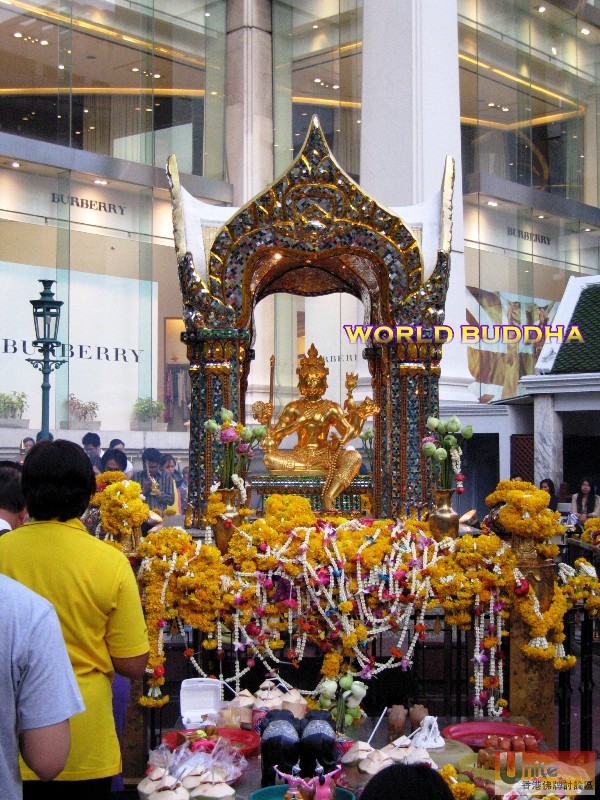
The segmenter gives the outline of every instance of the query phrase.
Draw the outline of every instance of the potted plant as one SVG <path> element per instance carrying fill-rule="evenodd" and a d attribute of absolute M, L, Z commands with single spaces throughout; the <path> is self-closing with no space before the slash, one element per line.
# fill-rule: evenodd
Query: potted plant
<path fill-rule="evenodd" d="M 23 419 L 23 414 L 28 407 L 27 397 L 26 393 L 14 391 L 9 393 L 0 393 L 0 427 L 6 427 L 29 428 L 29 419 Z"/>
<path fill-rule="evenodd" d="M 81 401 L 72 393 L 70 393 L 66 402 L 69 420 L 60 422 L 60 429 L 99 430 L 102 423 L 96 420 L 99 409 L 98 403 L 92 400 L 88 401 Z"/>
<path fill-rule="evenodd" d="M 152 399 L 151 397 L 139 397 L 136 401 L 134 407 L 134 414 L 135 420 L 132 426 L 132 430 L 145 430 L 149 429 L 160 430 L 167 430 L 167 423 L 163 421 L 158 421 L 165 408 L 165 404 L 161 401 Z"/>

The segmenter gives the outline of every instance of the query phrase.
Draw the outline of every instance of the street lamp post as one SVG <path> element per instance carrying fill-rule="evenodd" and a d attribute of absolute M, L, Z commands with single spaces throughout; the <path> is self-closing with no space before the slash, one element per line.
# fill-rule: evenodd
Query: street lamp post
<path fill-rule="evenodd" d="M 46 440 L 50 439 L 49 423 L 50 375 L 52 371 L 59 368 L 66 360 L 53 358 L 55 349 L 60 343 L 57 338 L 60 318 L 60 309 L 64 302 L 56 300 L 51 288 L 55 280 L 41 280 L 43 287 L 39 299 L 31 300 L 36 334 L 36 338 L 33 344 L 39 351 L 43 357 L 38 359 L 32 358 L 26 360 L 43 373 L 43 380 L 41 385 L 42 391 L 42 419 L 39 440 Z"/>

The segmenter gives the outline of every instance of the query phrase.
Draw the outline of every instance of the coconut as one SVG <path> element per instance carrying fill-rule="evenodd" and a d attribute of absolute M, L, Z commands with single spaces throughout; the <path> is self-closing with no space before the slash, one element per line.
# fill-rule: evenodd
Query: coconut
<path fill-rule="evenodd" d="M 392 765 L 395 762 L 381 753 L 381 751 L 375 750 L 358 764 L 358 769 L 360 773 L 372 776 L 384 768 Z"/>
<path fill-rule="evenodd" d="M 298 690 L 294 688 L 282 696 L 282 709 L 291 711 L 294 716 L 298 719 L 303 719 L 307 711 L 307 700 L 302 696 Z"/>
<path fill-rule="evenodd" d="M 254 695 L 248 690 L 244 688 L 231 703 L 232 706 L 238 706 L 240 709 L 240 727 L 247 729 L 251 729 L 252 725 L 252 708 L 256 699 Z"/>
<path fill-rule="evenodd" d="M 169 789 L 158 789 L 149 796 L 148 800 L 189 800 L 190 796 L 188 790 L 181 785 L 179 784 Z"/>
<path fill-rule="evenodd" d="M 150 796 L 157 788 L 160 782 L 160 779 L 156 780 L 152 780 L 149 775 L 139 783 L 137 788 L 139 800 L 147 800 Z"/>
<path fill-rule="evenodd" d="M 201 784 L 191 791 L 190 798 L 197 800 L 211 800 L 214 798 L 227 798 L 230 800 L 235 800 L 235 789 L 224 782 L 218 783 L 205 783 Z"/>
<path fill-rule="evenodd" d="M 411 746 L 411 739 L 407 736 L 403 735 L 390 742 L 384 749 L 383 747 L 384 751 L 388 747 L 401 748 L 405 748 Z"/>
<path fill-rule="evenodd" d="M 422 747 L 417 747 L 411 744 L 407 747 L 400 747 L 393 750 L 389 750 L 390 746 L 383 748 L 382 753 L 387 750 L 389 757 L 396 762 L 407 764 L 424 763 L 434 767 L 434 764 L 429 755 L 428 751 Z"/>
<path fill-rule="evenodd" d="M 140 800 L 145 800 L 161 785 L 166 773 L 165 769 L 161 767 L 149 767 L 147 776 L 137 786 L 138 796 Z"/>
<path fill-rule="evenodd" d="M 281 710 L 283 702 L 284 696 L 283 692 L 277 688 L 260 688 L 257 693 L 253 708 L 257 708 L 266 707 L 269 711 L 274 710 Z M 269 680 L 264 683 L 271 683 Z"/>
<path fill-rule="evenodd" d="M 204 779 L 202 774 L 190 774 L 182 779 L 182 785 L 189 791 L 195 788 L 202 783 Z"/>
<path fill-rule="evenodd" d="M 149 776 L 141 781 L 141 782 L 138 786 L 138 795 L 141 800 L 145 800 L 158 791 L 173 789 L 177 781 L 174 777 L 168 774 L 164 769 L 159 768 L 162 772 L 162 776 L 157 780 L 151 780 Z"/>
<path fill-rule="evenodd" d="M 356 766 L 361 761 L 365 759 L 368 755 L 374 751 L 374 748 L 366 742 L 362 741 L 357 741 L 352 746 L 341 758 L 341 762 L 345 767 L 350 766 Z"/>

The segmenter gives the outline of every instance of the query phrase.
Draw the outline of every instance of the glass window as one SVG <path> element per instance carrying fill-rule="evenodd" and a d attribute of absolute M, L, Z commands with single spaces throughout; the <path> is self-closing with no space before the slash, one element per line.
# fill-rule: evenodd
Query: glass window
<path fill-rule="evenodd" d="M 596 151 L 596 111 L 598 94 L 597 53 L 600 31 L 584 24 L 576 17 L 548 3 L 543 13 L 529 3 L 518 1 L 497 3 L 492 0 L 480 0 L 476 3 L 463 0 L 459 5 L 459 47 L 464 171 L 484 173 L 560 195 L 569 199 L 595 204 L 597 196 Z"/>
<path fill-rule="evenodd" d="M 326 138 L 336 158 L 344 170 L 355 179 L 359 180 L 360 164 L 361 70 L 362 58 L 362 0 L 332 0 L 291 5 L 281 0 L 273 0 L 273 21 L 275 173 L 283 172 L 302 146 L 312 115 L 318 115 Z"/>
<path fill-rule="evenodd" d="M 86 5 L 76 1 L 61 3 L 44 3 L 26 7 L 22 12 L 5 11 L 0 29 L 0 55 L 3 77 L 0 92 L 0 131 L 161 167 L 171 152 L 177 152 L 181 171 L 223 180 L 225 61 L 225 0 L 184 4 L 180 1 L 115 3 L 98 0 Z"/>

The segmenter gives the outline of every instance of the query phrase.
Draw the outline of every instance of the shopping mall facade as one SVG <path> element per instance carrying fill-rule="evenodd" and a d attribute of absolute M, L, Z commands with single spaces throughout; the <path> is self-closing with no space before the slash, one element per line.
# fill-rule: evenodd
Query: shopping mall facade
<path fill-rule="evenodd" d="M 53 375 L 50 428 L 76 439 L 66 404 L 69 396 L 98 402 L 103 444 L 117 434 L 138 447 L 146 443 L 180 451 L 186 448 L 189 390 L 181 308 L 165 162 L 175 152 L 183 187 L 209 204 L 239 208 L 286 170 L 301 147 L 311 118 L 315 114 L 341 167 L 380 203 L 392 208 L 420 203 L 439 190 L 446 153 L 456 160 L 451 281 L 445 323 L 458 332 L 461 325 L 551 325 L 570 278 L 598 277 L 600 226 L 599 176 L 600 7 L 571 0 L 543 4 L 514 0 L 201 0 L 30 3 L 2 0 L 0 106 L 0 267 L 3 285 L 0 342 L 0 392 L 26 392 L 33 434 L 40 426 L 39 376 L 25 359 L 33 355 L 30 300 L 38 297 L 38 279 L 53 279 L 62 310 L 59 335 L 66 364 Z M 472 423 L 479 436 L 466 461 L 472 487 L 464 503 L 475 504 L 495 480 L 531 463 L 531 478 L 562 478 L 563 441 L 566 460 L 581 433 L 593 438 L 596 395 L 591 387 L 588 404 L 556 412 L 552 393 L 536 404 L 535 373 L 539 344 L 462 343 L 457 333 L 442 362 L 441 409 Z M 333 399 L 341 399 L 346 370 L 359 371 L 363 394 L 369 393 L 369 377 L 359 346 L 348 342 L 342 325 L 363 322 L 360 302 L 344 294 L 321 298 L 275 295 L 259 304 L 248 403 L 267 392 L 269 355 L 277 354 L 276 402 L 285 403 L 294 392 L 296 359 L 313 340 L 328 360 Z M 169 432 L 132 433 L 134 404 L 142 396 L 164 401 Z M 3 450 L 24 432 L 1 429 Z M 541 430 L 550 431 L 551 443 L 533 455 Z"/>

